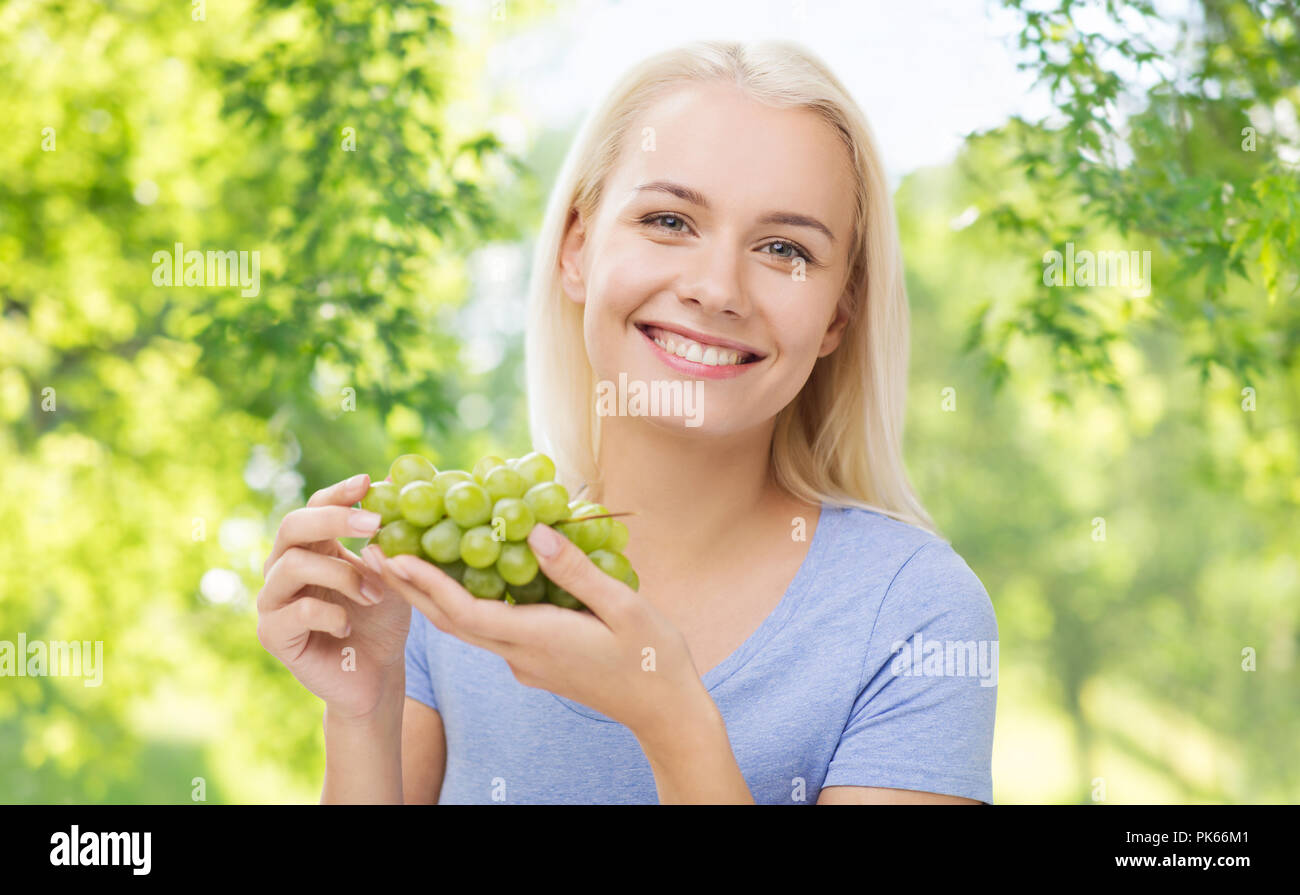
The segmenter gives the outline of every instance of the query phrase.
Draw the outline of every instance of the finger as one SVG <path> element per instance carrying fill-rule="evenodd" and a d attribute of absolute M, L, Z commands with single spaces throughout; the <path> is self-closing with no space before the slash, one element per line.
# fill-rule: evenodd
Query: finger
<path fill-rule="evenodd" d="M 382 578 L 378 569 L 371 569 L 362 557 L 348 549 L 335 540 L 332 544 L 335 550 L 334 554 L 347 562 L 355 568 L 364 576 L 367 581 L 377 587 L 382 587 Z"/>
<path fill-rule="evenodd" d="M 474 636 L 495 640 L 503 644 L 526 650 L 536 646 L 539 634 L 538 617 L 549 612 L 555 619 L 571 620 L 578 614 L 552 605 L 511 606 L 503 601 L 476 598 L 457 582 L 435 566 L 418 557 L 404 555 L 393 558 L 386 563 L 398 577 L 405 572 L 406 582 L 414 586 L 417 591 L 434 600 L 452 625 Z"/>
<path fill-rule="evenodd" d="M 307 502 L 307 506 L 312 507 L 330 505 L 348 506 L 360 500 L 367 492 L 369 488 L 369 477 L 367 473 L 362 473 L 317 491 L 312 496 Z"/>
<path fill-rule="evenodd" d="M 315 492 L 307 503 L 307 507 L 315 507 L 328 505 L 347 506 L 362 500 L 369 488 L 369 474 L 362 473 Z M 263 568 L 263 578 L 279 555 L 273 547 L 272 556 L 268 556 Z M 281 553 L 289 545 L 281 543 L 277 533 L 277 547 Z"/>
<path fill-rule="evenodd" d="M 551 580 L 572 594 L 602 620 L 616 617 L 631 605 L 633 593 L 630 588 L 601 571 L 580 548 L 551 527 L 540 523 L 534 525 L 526 540 L 537 559 L 542 572 Z"/>
<path fill-rule="evenodd" d="M 345 606 L 315 598 L 305 597 L 259 617 L 258 640 L 272 655 L 277 656 L 300 645 L 305 638 L 313 631 L 328 633 L 341 639 L 350 635 L 351 629 Z"/>
<path fill-rule="evenodd" d="M 309 506 L 294 510 L 285 515 L 279 527 L 273 548 L 264 565 L 264 575 L 286 550 L 295 545 L 304 546 L 341 537 L 369 537 L 377 531 L 383 518 L 379 514 L 357 508 L 325 505 L 314 507 Z"/>
<path fill-rule="evenodd" d="M 507 604 L 493 600 L 481 600 L 468 593 L 460 584 L 432 565 L 415 556 L 382 557 L 382 551 L 379 558 L 382 567 L 385 584 L 426 615 L 440 630 L 509 658 L 514 655 L 510 650 L 515 644 L 513 638 L 501 637 L 500 624 L 482 624 L 482 618 L 472 610 L 479 609 L 486 611 L 495 609 L 503 615 L 509 615 L 511 608 Z M 405 578 L 398 574 L 399 569 L 409 577 Z"/>
<path fill-rule="evenodd" d="M 379 602 L 362 593 L 362 587 L 366 583 L 364 574 L 343 560 L 295 546 L 286 551 L 271 569 L 258 599 L 258 611 L 271 612 L 292 601 L 297 593 L 306 585 L 316 585 L 341 593 L 360 605 L 367 607 Z"/>

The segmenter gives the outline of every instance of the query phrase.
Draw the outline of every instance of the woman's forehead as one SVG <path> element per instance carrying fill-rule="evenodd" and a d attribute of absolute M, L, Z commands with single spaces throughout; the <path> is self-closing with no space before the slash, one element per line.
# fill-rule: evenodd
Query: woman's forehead
<path fill-rule="evenodd" d="M 630 130 L 619 164 L 610 181 L 610 197 L 618 207 L 634 199 L 644 184 L 670 182 L 699 192 L 714 212 L 764 212 L 771 209 L 798 211 L 824 220 L 833 233 L 846 232 L 852 218 L 853 184 L 847 151 L 834 129 L 815 113 L 805 109 L 778 109 L 761 104 L 727 84 L 683 87 L 658 100 L 639 117 Z"/>

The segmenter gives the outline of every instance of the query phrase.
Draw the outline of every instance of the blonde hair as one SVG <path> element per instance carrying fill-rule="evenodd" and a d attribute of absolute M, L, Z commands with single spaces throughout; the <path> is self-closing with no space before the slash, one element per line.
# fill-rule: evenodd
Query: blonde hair
<path fill-rule="evenodd" d="M 530 427 L 535 446 L 555 458 L 561 483 L 599 482 L 600 416 L 595 412 L 596 380 L 583 341 L 583 306 L 568 299 L 561 288 L 559 259 L 566 226 L 574 209 L 592 221 L 601 200 L 603 186 L 636 119 L 672 88 L 698 82 L 730 81 L 756 100 L 773 107 L 810 109 L 832 125 L 846 146 L 855 176 L 856 205 L 846 293 L 849 319 L 838 348 L 818 361 L 799 395 L 777 414 L 771 449 L 771 470 L 777 482 L 795 496 L 810 502 L 861 507 L 939 534 L 912 488 L 901 456 L 909 354 L 909 318 L 901 252 L 890 193 L 878 150 L 867 121 L 840 82 L 822 62 L 801 46 L 787 41 L 698 41 L 656 54 L 631 68 L 584 121 L 565 159 L 550 198 L 535 249 L 529 289 L 526 347 Z"/>

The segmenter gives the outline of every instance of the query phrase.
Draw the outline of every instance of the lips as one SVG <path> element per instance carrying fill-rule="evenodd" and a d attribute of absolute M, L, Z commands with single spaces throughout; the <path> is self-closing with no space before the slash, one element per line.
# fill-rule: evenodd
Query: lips
<path fill-rule="evenodd" d="M 650 352 L 666 367 L 692 379 L 715 380 L 727 380 L 736 378 L 763 366 L 751 355 L 744 355 L 748 359 L 743 362 L 739 351 L 731 348 L 721 349 L 715 344 L 706 344 L 692 341 L 694 352 L 685 346 L 686 338 L 669 330 L 661 329 L 657 326 L 637 324 L 637 328 Z M 688 359 L 697 351 L 700 357 L 699 361 Z M 668 339 L 672 339 L 673 353 L 668 352 L 669 344 Z M 678 351 L 686 350 L 687 356 L 679 356 Z M 705 363 L 706 355 L 710 363 Z"/>
<path fill-rule="evenodd" d="M 679 357 L 691 362 L 713 367 L 742 366 L 762 359 L 766 355 L 743 343 L 712 336 L 675 325 L 647 322 L 639 322 L 635 326 L 668 355 Z"/>

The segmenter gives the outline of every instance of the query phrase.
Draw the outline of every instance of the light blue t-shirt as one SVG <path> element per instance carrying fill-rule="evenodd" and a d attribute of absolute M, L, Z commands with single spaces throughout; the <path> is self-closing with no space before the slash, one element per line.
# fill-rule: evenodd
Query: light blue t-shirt
<path fill-rule="evenodd" d="M 821 788 L 836 785 L 887 787 L 955 795 L 992 803 L 991 759 L 997 691 L 997 623 L 990 599 L 980 580 L 947 542 L 918 528 L 866 510 L 823 505 L 807 554 L 779 605 L 738 649 L 702 678 L 724 720 L 733 752 L 757 804 L 815 804 Z M 440 712 L 447 740 L 447 763 L 439 803 L 657 804 L 653 773 L 634 735 L 623 725 L 569 699 L 518 683 L 502 657 L 442 632 L 414 609 L 406 649 L 406 694 Z"/>

